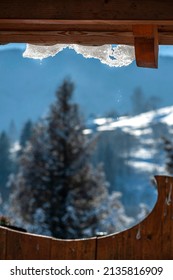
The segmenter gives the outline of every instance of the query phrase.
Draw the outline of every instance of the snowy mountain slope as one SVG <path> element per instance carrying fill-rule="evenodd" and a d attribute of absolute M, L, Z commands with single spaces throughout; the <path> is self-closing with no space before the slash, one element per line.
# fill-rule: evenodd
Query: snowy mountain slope
<path fill-rule="evenodd" d="M 146 171 L 151 171 L 151 169 L 155 169 L 160 174 L 165 174 L 165 169 L 163 165 L 158 160 L 160 156 L 158 154 L 157 143 L 162 140 L 153 138 L 153 126 L 161 124 L 166 124 L 169 128 L 169 132 L 172 133 L 173 131 L 173 106 L 169 106 L 171 107 L 166 107 L 158 110 L 145 113 L 139 115 L 134 117 L 123 117 L 116 121 L 107 121 L 107 123 L 105 119 L 106 124 L 99 125 L 97 130 L 101 132 L 110 130 L 114 130 L 120 127 L 124 131 L 138 138 L 140 144 L 137 148 L 130 161 L 129 164 L 135 166 L 139 169 Z M 164 136 L 162 127 L 160 129 L 160 137 Z M 100 119 L 96 119 L 95 121 L 98 125 Z M 102 117 L 102 124 L 104 119 Z"/>
<path fill-rule="evenodd" d="M 166 175 L 165 164 L 165 156 L 162 137 L 166 136 L 170 138 L 173 131 L 173 106 L 169 106 L 158 110 L 145 113 L 132 117 L 123 117 L 116 120 L 103 118 L 93 120 L 93 125 L 89 125 L 90 130 L 86 130 L 86 134 L 90 132 L 94 129 L 101 133 L 115 132 L 116 131 L 120 130 L 124 132 L 124 137 L 130 135 L 137 139 L 137 144 L 129 143 L 129 146 L 131 146 L 130 153 L 127 155 L 121 151 L 125 162 L 129 169 L 127 169 L 119 175 L 119 178 L 116 177 L 115 189 L 122 191 L 123 195 L 122 200 L 126 207 L 126 210 L 132 215 L 136 215 L 139 211 L 139 203 L 145 203 L 151 211 L 156 201 L 157 193 L 152 182 L 154 175 Z M 106 161 L 104 164 L 108 164 Z M 109 158 L 110 162 L 111 158 Z"/>

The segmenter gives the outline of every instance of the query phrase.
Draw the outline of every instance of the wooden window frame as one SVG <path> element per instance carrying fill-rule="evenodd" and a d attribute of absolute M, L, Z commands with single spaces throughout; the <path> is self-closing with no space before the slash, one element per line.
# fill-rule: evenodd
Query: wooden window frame
<path fill-rule="evenodd" d="M 156 68 L 158 67 L 158 45 L 173 45 L 173 2 L 166 0 L 101 0 L 48 0 L 14 0 L 0 1 L 0 44 L 4 44 L 13 42 L 20 43 L 27 43 L 45 45 L 51 45 L 59 43 L 67 44 L 72 43 L 87 45 L 120 44 L 135 45 L 136 62 L 138 66 Z"/>

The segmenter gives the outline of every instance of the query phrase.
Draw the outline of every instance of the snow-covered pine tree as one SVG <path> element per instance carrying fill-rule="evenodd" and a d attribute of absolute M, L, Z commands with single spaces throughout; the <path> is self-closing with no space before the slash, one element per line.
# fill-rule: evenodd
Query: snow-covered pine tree
<path fill-rule="evenodd" d="M 29 141 L 32 135 L 33 128 L 33 124 L 31 120 L 28 120 L 24 125 L 21 132 L 20 139 L 20 145 L 23 149 L 26 146 L 27 142 L 28 141 Z"/>
<path fill-rule="evenodd" d="M 10 153 L 10 141 L 5 131 L 4 131 L 0 133 L 0 192 L 3 201 L 8 201 L 9 191 L 6 187 L 8 180 L 8 178 L 10 174 L 13 170 L 13 164 Z"/>
<path fill-rule="evenodd" d="M 165 162 L 166 171 L 171 175 L 173 175 L 173 145 L 172 141 L 165 137 L 162 137 L 163 142 L 164 144 L 164 148 L 166 155 L 166 164 Z"/>
<path fill-rule="evenodd" d="M 74 88 L 73 83 L 65 80 L 57 91 L 55 103 L 51 105 L 50 110 L 46 118 L 35 127 L 32 137 L 21 156 L 19 170 L 17 175 L 13 177 L 10 184 L 13 190 L 11 201 L 13 213 L 17 216 L 25 223 L 31 226 L 36 233 L 49 234 L 58 238 L 80 238 L 93 236 L 102 231 L 109 233 L 121 230 L 128 226 L 131 221 L 125 214 L 116 192 L 111 196 L 108 191 L 108 187 L 103 170 L 100 166 L 94 168 L 89 162 L 89 158 L 91 151 L 91 140 L 87 139 L 83 132 L 84 126 L 80 116 L 78 105 L 72 103 L 72 96 Z"/>

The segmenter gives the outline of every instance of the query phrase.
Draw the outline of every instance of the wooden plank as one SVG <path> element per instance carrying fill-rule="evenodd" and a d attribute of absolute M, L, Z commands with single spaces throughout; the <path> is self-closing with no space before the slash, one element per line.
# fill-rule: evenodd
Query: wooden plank
<path fill-rule="evenodd" d="M 108 236 L 106 237 L 98 238 L 97 243 L 97 259 L 100 260 L 108 259 L 113 260 L 113 259 L 122 260 L 133 260 L 144 259 L 143 256 L 143 244 L 144 238 L 143 231 L 143 227 L 141 224 L 136 226 L 131 229 L 129 229 L 117 234 Z"/>
<path fill-rule="evenodd" d="M 0 19 L 0 43 L 17 42 L 25 42 L 39 44 L 45 44 L 68 43 L 66 44 L 74 43 L 92 45 L 98 45 L 115 43 L 130 44 L 134 44 L 133 37 L 132 28 L 128 25 L 117 25 L 112 22 L 100 21 L 79 21 L 49 20 L 6 20 Z"/>
<path fill-rule="evenodd" d="M 3 250 L 0 250 L 0 259 L 21 260 L 28 259 L 43 259 L 64 260 L 73 259 L 71 260 L 100 259 L 149 259 L 173 259 L 173 240 L 172 236 L 173 232 L 173 225 L 172 221 L 173 215 L 173 177 L 158 176 L 156 177 L 158 188 L 158 200 L 153 210 L 145 220 L 132 228 L 117 234 L 104 237 L 87 239 L 85 240 L 61 240 L 29 234 L 23 233 L 16 231 L 0 228 L 0 246 Z"/>
<path fill-rule="evenodd" d="M 47 45 L 60 43 L 63 44 L 77 44 L 92 45 L 115 44 L 127 44 L 132 45 L 134 41 L 132 33 L 119 32 L 89 32 L 85 31 L 81 32 L 77 31 L 53 31 L 45 32 L 47 31 L 31 32 L 16 32 L 0 31 L 0 43 L 4 44 L 13 42 L 20 43 L 43 44 Z"/>
<path fill-rule="evenodd" d="M 137 225 L 132 228 L 121 233 L 100 238 L 97 241 L 97 259 L 140 259 L 146 259 L 150 260 L 159 259 L 173 259 L 173 242 L 172 238 L 173 226 L 172 220 L 173 210 L 173 195 L 171 191 L 171 207 L 167 209 L 167 215 L 168 219 L 165 220 L 165 199 L 169 196 L 171 183 L 173 186 L 173 178 L 169 178 L 164 176 L 157 176 L 158 191 L 159 193 L 157 202 L 153 210 L 145 220 L 140 223 L 140 225 Z"/>
<path fill-rule="evenodd" d="M 6 258 L 6 233 L 7 231 L 4 227 L 0 227 L 0 260 L 5 260 Z"/>
<path fill-rule="evenodd" d="M 24 18 L 28 19 L 32 18 L 45 19 L 101 19 L 124 20 L 172 20 L 173 18 L 172 9 L 173 11 L 173 2 L 169 0 L 147 0 L 143 1 L 135 0 L 94 0 L 87 0 L 83 1 L 79 0 L 36 0 L 38 1 L 32 0 L 8 0 L 0 2 L 0 18 Z"/>
<path fill-rule="evenodd" d="M 173 235 L 172 237 L 173 231 L 172 223 L 173 217 L 173 178 L 169 177 L 171 178 L 168 177 L 166 181 L 165 183 L 164 181 L 164 186 L 163 190 L 165 194 L 164 193 L 165 198 L 164 209 L 162 225 L 162 236 L 164 236 L 164 238 L 161 245 L 162 247 L 162 255 L 164 259 L 173 259 Z"/>
<path fill-rule="evenodd" d="M 158 68 L 158 34 L 157 27 L 153 25 L 134 25 L 133 28 L 134 38 L 135 50 L 136 62 L 137 66 L 142 67 Z"/>
<path fill-rule="evenodd" d="M 103 237 L 99 237 L 97 240 L 97 248 L 96 259 L 98 260 L 111 259 L 109 260 L 118 259 L 116 260 L 121 259 L 123 249 L 121 245 L 123 241 L 123 237 L 122 234 L 114 234 L 114 235 Z"/>
<path fill-rule="evenodd" d="M 32 31 L 32 26 L 28 26 L 31 30 L 14 31 L 14 30 L 10 31 L 10 30 L 6 31 L 2 30 L 0 32 L 0 43 L 2 44 L 15 42 L 20 43 L 44 44 L 49 45 L 60 43 L 76 43 L 93 45 L 112 44 L 117 44 L 134 45 L 134 37 L 132 32 L 130 31 L 125 32 L 125 31 L 84 31 L 68 31 L 68 29 L 65 31 Z M 165 31 L 158 33 L 158 39 L 159 45 L 173 45 L 173 31 L 166 32 Z M 13 29 L 16 27 L 14 23 Z"/>
<path fill-rule="evenodd" d="M 158 36 L 160 38 L 158 38 L 160 46 L 161 45 L 173 45 L 173 32 L 161 32 L 163 33 L 159 33 Z"/>
<path fill-rule="evenodd" d="M 10 30 L 11 31 L 20 31 L 24 30 L 41 31 L 68 31 L 66 30 L 73 31 L 104 31 L 127 32 L 131 31 L 132 33 L 132 26 L 128 24 L 130 23 L 124 24 L 118 24 L 117 21 L 109 20 L 50 20 L 30 19 L 32 20 L 24 19 L 0 19 L 0 30 L 6 31 Z"/>
<path fill-rule="evenodd" d="M 85 239 L 77 240 L 62 240 L 52 239 L 51 246 L 51 259 L 54 260 L 93 260 L 95 259 L 96 249 L 96 238 L 90 238 L 90 239 L 83 240 Z"/>
<path fill-rule="evenodd" d="M 77 43 L 94 45 L 109 44 L 121 44 L 134 45 L 134 40 L 133 29 L 135 28 L 136 22 L 131 23 L 119 23 L 113 20 L 46 20 L 42 20 L 34 19 L 36 20 L 10 19 L 0 19 L 0 43 L 17 42 L 26 42 L 38 44 L 45 44 L 68 43 Z M 165 25 L 158 25 L 158 43 L 164 45 L 173 45 L 173 21 L 171 26 L 169 22 Z M 141 26 L 140 24 L 140 29 L 143 30 L 143 25 L 146 29 L 146 20 Z"/>
<path fill-rule="evenodd" d="M 19 231 L 8 230 L 7 233 L 7 242 L 6 255 L 6 259 L 11 260 L 48 260 L 50 257 L 50 243 L 51 239 L 49 238 L 36 235 L 29 234 L 23 233 L 17 232 Z"/>

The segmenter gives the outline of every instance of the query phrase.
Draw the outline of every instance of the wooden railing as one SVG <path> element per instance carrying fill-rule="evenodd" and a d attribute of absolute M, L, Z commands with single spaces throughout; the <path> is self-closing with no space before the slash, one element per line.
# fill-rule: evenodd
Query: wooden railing
<path fill-rule="evenodd" d="M 62 240 L 25 233 L 23 233 L 2 227 L 0 227 L 0 259 L 14 260 L 18 259 L 22 260 L 31 259 L 53 260 L 78 259 L 78 260 L 87 259 L 91 260 L 94 259 L 121 259 L 169 259 L 173 259 L 173 178 L 164 176 L 156 176 L 156 178 L 158 189 L 158 200 L 153 210 L 146 219 L 139 224 L 128 230 L 115 234 L 110 235 L 103 237 L 98 237 L 81 240 Z"/>

